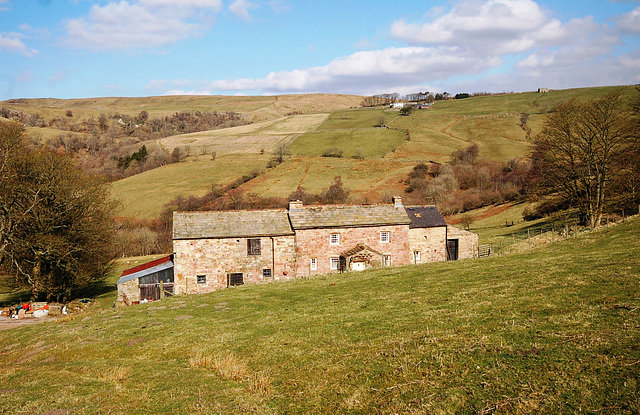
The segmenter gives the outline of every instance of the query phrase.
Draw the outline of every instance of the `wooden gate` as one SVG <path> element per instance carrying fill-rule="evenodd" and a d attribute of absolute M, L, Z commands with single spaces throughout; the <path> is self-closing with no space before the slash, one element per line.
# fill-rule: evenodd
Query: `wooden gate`
<path fill-rule="evenodd" d="M 149 284 L 139 284 L 140 294 L 140 300 L 145 299 L 152 301 L 158 300 L 164 296 L 172 296 L 174 291 L 174 283 L 151 283 Z"/>

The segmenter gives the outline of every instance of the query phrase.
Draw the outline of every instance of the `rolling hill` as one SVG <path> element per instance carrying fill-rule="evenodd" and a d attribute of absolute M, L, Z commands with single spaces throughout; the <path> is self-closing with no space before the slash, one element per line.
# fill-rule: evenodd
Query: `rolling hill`
<path fill-rule="evenodd" d="M 112 189 L 114 196 L 123 202 L 122 215 L 143 218 L 155 217 L 164 204 L 179 195 L 200 195 L 208 192 L 213 184 L 225 184 L 256 169 L 266 172 L 239 188 L 265 196 L 286 197 L 300 185 L 315 193 L 332 184 L 334 176 L 340 175 L 345 186 L 358 201 L 377 201 L 382 195 L 402 189 L 401 178 L 417 163 L 423 161 L 446 162 L 452 152 L 477 142 L 481 157 L 502 161 L 527 156 L 530 150 L 530 137 L 541 131 L 545 116 L 558 104 L 571 98 L 588 99 L 601 97 L 615 87 L 602 87 L 553 91 L 542 94 L 533 92 L 474 97 L 460 100 L 439 101 L 427 110 L 416 110 L 409 116 L 398 116 L 398 111 L 387 108 L 357 108 L 363 97 L 317 94 L 264 97 L 203 97 L 199 96 L 128 98 L 102 98 L 78 100 L 7 100 L 1 105 L 24 111 L 41 112 L 47 117 L 54 115 L 62 117 L 69 108 L 77 119 L 95 117 L 102 112 L 136 115 L 143 110 L 148 111 L 150 117 L 165 115 L 184 110 L 199 111 L 239 111 L 252 121 L 250 125 L 169 137 L 157 140 L 155 144 L 170 151 L 177 147 L 189 148 L 191 155 L 185 163 L 169 165 L 155 171 L 129 177 L 113 184 Z M 289 155 L 284 163 L 267 171 L 266 166 L 270 154 L 280 145 L 288 145 Z M 330 148 L 341 150 L 344 158 L 335 160 L 319 157 Z M 530 136 L 521 125 L 524 113 Z M 41 136 L 49 136 L 52 132 L 43 130 Z M 213 151 L 217 155 L 214 161 L 210 156 Z M 634 89 L 626 86 L 629 93 Z"/>

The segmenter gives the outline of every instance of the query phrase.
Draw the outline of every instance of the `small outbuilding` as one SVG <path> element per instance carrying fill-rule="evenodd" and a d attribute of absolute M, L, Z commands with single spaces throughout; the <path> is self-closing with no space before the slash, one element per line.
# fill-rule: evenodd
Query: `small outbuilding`
<path fill-rule="evenodd" d="M 117 283 L 118 291 L 118 296 L 117 303 L 127 305 L 145 300 L 152 301 L 157 300 L 165 296 L 171 296 L 174 292 L 174 255 L 169 255 L 146 263 L 127 269 L 122 273 Z"/>

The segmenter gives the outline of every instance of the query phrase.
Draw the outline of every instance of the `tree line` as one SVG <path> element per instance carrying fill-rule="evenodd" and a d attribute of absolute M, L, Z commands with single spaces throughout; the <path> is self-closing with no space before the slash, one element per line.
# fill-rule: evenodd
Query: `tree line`
<path fill-rule="evenodd" d="M 111 180 L 116 180 L 179 161 L 189 155 L 190 149 L 186 147 L 174 149 L 172 153 L 157 145 L 144 142 L 179 134 L 183 134 L 242 125 L 249 123 L 242 114 L 231 112 L 217 112 L 183 111 L 162 117 L 150 117 L 147 111 L 142 111 L 136 116 L 114 113 L 109 115 L 104 113 L 81 121 L 75 120 L 72 110 L 68 110 L 65 117 L 57 116 L 47 120 L 42 115 L 28 113 L 0 106 L 0 116 L 23 124 L 29 127 L 47 127 L 61 130 L 60 134 L 48 139 L 44 139 L 36 133 L 31 136 L 32 141 L 45 146 L 51 151 L 72 156 L 81 168 L 89 173 L 102 175 Z M 146 153 L 140 157 L 144 145 Z"/>

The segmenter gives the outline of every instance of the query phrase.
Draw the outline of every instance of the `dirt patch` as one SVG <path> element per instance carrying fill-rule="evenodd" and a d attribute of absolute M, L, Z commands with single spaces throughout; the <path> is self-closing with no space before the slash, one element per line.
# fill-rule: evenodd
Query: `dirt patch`
<path fill-rule="evenodd" d="M 145 341 L 145 338 L 141 337 L 138 337 L 131 340 L 127 343 L 127 346 L 132 346 L 141 343 Z"/>
<path fill-rule="evenodd" d="M 40 323 L 48 321 L 52 321 L 56 319 L 51 317 L 34 318 L 30 318 L 16 319 L 4 317 L 0 317 L 0 330 L 3 330 L 20 327 L 27 325 Z"/>

